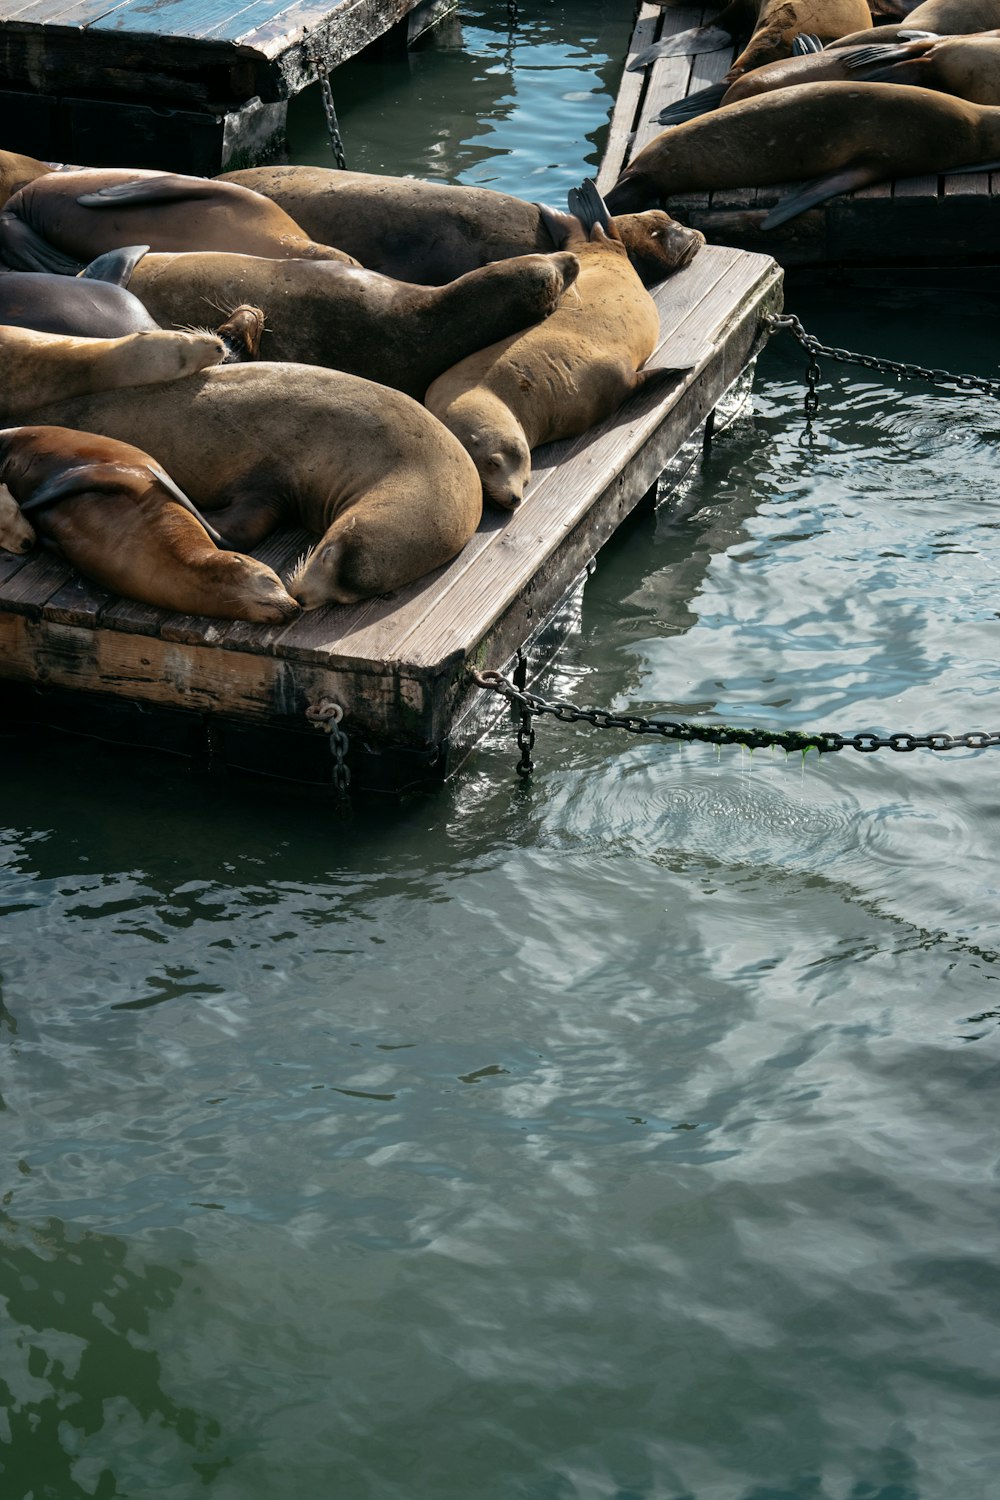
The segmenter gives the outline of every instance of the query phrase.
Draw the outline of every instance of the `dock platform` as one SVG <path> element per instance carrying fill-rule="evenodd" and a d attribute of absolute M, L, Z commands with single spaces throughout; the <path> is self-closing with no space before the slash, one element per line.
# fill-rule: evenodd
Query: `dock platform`
<path fill-rule="evenodd" d="M 266 160 L 284 147 L 287 99 L 397 27 L 405 43 L 455 6 L 457 0 L 179 0 L 0 0 L 0 135 L 4 148 L 52 161 L 86 162 L 90 165 L 139 166 L 209 175 Z"/>
<path fill-rule="evenodd" d="M 701 230 L 710 241 L 772 255 L 785 267 L 841 271 L 997 265 L 1000 261 L 1000 172 L 920 176 L 877 184 L 833 199 L 772 231 L 759 228 L 768 211 L 795 185 L 729 189 L 675 195 L 664 206 L 681 222 Z M 664 129 L 655 118 L 664 107 L 722 79 L 734 58 L 732 48 L 710 53 L 660 59 L 642 73 L 624 73 L 598 184 L 607 193 L 632 157 Z M 629 58 L 661 39 L 699 25 L 717 15 L 717 7 L 689 6 L 665 10 L 643 3 L 630 44 Z"/>
<path fill-rule="evenodd" d="M 326 700 L 343 707 L 353 785 L 393 791 L 446 778 L 481 734 L 487 697 L 471 681 L 470 669 L 505 669 L 519 648 L 540 632 L 603 543 L 649 491 L 685 442 L 700 429 L 767 337 L 769 315 L 781 310 L 782 273 L 771 258 L 712 245 L 654 292 L 661 319 L 661 343 L 649 364 L 692 367 L 658 391 L 639 396 L 584 436 L 536 449 L 526 500 L 513 514 L 489 510 L 478 533 L 454 562 L 397 594 L 354 606 L 328 606 L 279 628 L 179 616 L 111 596 L 85 582 L 51 552 L 20 559 L 0 552 L 0 696 L 7 719 L 86 729 L 112 739 L 170 750 L 221 768 L 249 770 L 329 787 L 334 775 L 327 741 L 305 715 Z M 270 538 L 254 553 L 281 573 L 311 540 L 301 532 L 282 531 Z"/>

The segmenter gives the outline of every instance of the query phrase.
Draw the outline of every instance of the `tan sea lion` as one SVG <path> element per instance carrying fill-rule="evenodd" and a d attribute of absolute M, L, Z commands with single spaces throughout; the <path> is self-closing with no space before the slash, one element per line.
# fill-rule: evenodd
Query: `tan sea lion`
<path fill-rule="evenodd" d="M 11 196 L 37 177 L 49 173 L 52 169 L 45 163 L 24 155 L 0 150 L 0 209 L 4 206 Z"/>
<path fill-rule="evenodd" d="M 178 612 L 275 624 L 293 617 L 299 609 L 275 573 L 263 563 L 235 552 L 220 551 L 180 490 L 147 453 L 131 445 L 58 426 L 21 426 L 0 431 L 0 478 L 31 518 L 40 535 L 87 578 L 124 597 Z"/>
<path fill-rule="evenodd" d="M 778 205 L 762 222 L 766 230 L 835 195 L 884 180 L 989 163 L 1000 157 L 1000 109 L 977 105 L 924 89 L 875 83 L 826 82 L 764 94 L 734 104 L 663 132 L 634 158 L 605 198 L 611 211 L 639 207 L 681 190 L 760 186 L 810 177 L 816 179 Z"/>
<path fill-rule="evenodd" d="M 418 403 L 400 393 L 326 368 L 262 363 L 227 366 L 155 389 L 137 388 L 54 403 L 39 410 L 33 420 L 98 433 L 140 446 L 155 458 L 231 545 L 248 550 L 279 524 L 299 524 L 323 538 L 289 589 L 306 609 L 331 600 L 346 603 L 393 590 L 452 559 L 472 536 L 481 516 L 481 486 L 473 464 L 458 442 Z"/>
<path fill-rule="evenodd" d="M 901 34 L 919 32 L 943 35 L 972 34 L 1000 26 L 1000 0 L 925 0 L 910 9 L 904 21 L 879 27 L 874 35 L 880 43 L 902 39 Z M 859 31 L 845 34 L 830 43 L 831 47 L 853 46 L 866 40 L 864 33 Z"/>
<path fill-rule="evenodd" d="M 790 55 L 796 38 L 802 34 L 815 35 L 823 44 L 873 25 L 868 0 L 730 0 L 712 23 L 671 36 L 640 52 L 628 64 L 628 71 L 641 70 L 659 58 L 718 50 L 746 41 L 726 75 L 726 81 L 732 81 L 749 70 Z M 659 0 L 665 9 L 673 0 Z"/>
<path fill-rule="evenodd" d="M 676 371 L 639 372 L 659 341 L 659 321 L 656 306 L 634 271 L 610 218 L 594 223 L 588 237 L 577 219 L 562 215 L 567 242 L 579 259 L 581 268 L 575 292 L 546 323 L 473 354 L 439 377 L 428 389 L 424 403 L 473 455 L 486 498 L 507 509 L 520 505 L 531 471 L 531 450 L 542 443 L 582 433 L 612 412 L 629 396 L 652 382 L 676 375 Z"/>
<path fill-rule="evenodd" d="M 313 166 L 264 166 L 225 174 L 218 180 L 237 182 L 276 202 L 316 240 L 341 248 L 367 268 L 406 281 L 437 286 L 491 262 L 535 252 L 550 253 L 559 248 L 550 235 L 541 205 L 487 189 L 318 167 Z M 688 256 L 691 232 L 662 212 L 622 216 L 615 225 L 633 264 L 647 286 L 663 280 Z"/>
<path fill-rule="evenodd" d="M 435 377 L 469 353 L 550 315 L 579 269 L 573 254 L 523 256 L 482 267 L 442 287 L 424 287 L 398 281 L 367 270 L 299 260 L 275 260 L 225 254 L 147 255 L 137 267 L 130 285 L 159 324 L 197 325 L 208 320 L 213 309 L 247 302 L 262 307 L 268 320 L 262 346 L 263 358 L 327 365 L 420 396 Z"/>
<path fill-rule="evenodd" d="M 1000 105 L 1000 31 L 967 36 L 951 36 L 906 42 L 893 47 L 850 50 L 843 54 L 851 60 L 849 71 L 852 77 L 862 81 L 904 84 L 936 90 L 983 105 Z"/>
<path fill-rule="evenodd" d="M 61 336 L 16 327 L 0 326 L 0 420 L 23 419 L 48 402 L 120 388 L 175 381 L 222 362 L 226 352 L 222 341 L 215 334 L 163 330 L 139 332 L 114 339 Z"/>
<path fill-rule="evenodd" d="M 353 258 L 336 249 L 313 242 L 278 205 L 238 184 L 146 170 L 102 168 L 48 173 L 31 181 L 11 197 L 0 213 L 0 257 L 17 270 L 75 271 L 96 256 L 122 246 L 144 244 L 156 251 L 221 250 L 281 259 L 290 257 L 354 265 Z"/>

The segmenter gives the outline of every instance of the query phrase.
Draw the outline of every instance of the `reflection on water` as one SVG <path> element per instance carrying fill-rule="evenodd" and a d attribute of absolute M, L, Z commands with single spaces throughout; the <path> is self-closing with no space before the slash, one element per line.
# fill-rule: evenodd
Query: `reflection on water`
<path fill-rule="evenodd" d="M 994 1500 L 1000 1363 L 1000 1273 L 996 1270 L 997 808 L 992 752 L 817 757 L 654 743 L 540 722 L 533 782 L 517 782 L 510 730 L 498 731 L 450 788 L 335 816 L 256 783 L 207 784 L 168 762 L 53 737 L 0 737 L 0 1093 L 4 1174 L 0 1189 L 0 1497 L 242 1500 L 845 1500 Z M 756 397 L 675 496 L 625 527 L 602 553 L 570 643 L 542 688 L 580 702 L 840 730 L 997 727 L 996 411 L 991 403 L 826 367 L 816 445 L 801 444 L 801 354 L 789 340 L 761 357 Z M 995 374 L 996 295 L 794 296 L 792 306 L 823 340 L 923 361 Z M 500 172 L 521 121 L 501 8 L 465 20 L 481 52 L 426 54 L 395 69 L 465 68 L 489 90 L 479 133 L 462 125 L 464 82 L 440 131 L 411 116 L 400 170 Z M 625 13 L 583 0 L 564 55 L 592 53 Z M 538 1 L 523 36 L 565 24 L 564 8 Z M 528 170 L 558 161 L 567 178 L 582 165 L 541 145 Z"/>

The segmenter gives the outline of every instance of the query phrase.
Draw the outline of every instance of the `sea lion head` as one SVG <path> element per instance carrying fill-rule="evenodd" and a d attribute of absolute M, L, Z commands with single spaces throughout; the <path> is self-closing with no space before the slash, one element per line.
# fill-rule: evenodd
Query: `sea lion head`
<path fill-rule="evenodd" d="M 236 307 L 228 319 L 213 332 L 222 339 L 227 351 L 225 364 L 253 361 L 259 358 L 261 340 L 265 329 L 265 315 L 261 309 L 248 304 L 242 304 Z"/>
<path fill-rule="evenodd" d="M 706 242 L 701 231 L 682 225 L 663 210 L 652 209 L 644 212 L 616 216 L 614 223 L 626 247 L 631 262 L 646 287 L 654 285 L 689 263 Z"/>
<path fill-rule="evenodd" d="M 240 552 L 219 552 L 217 559 L 211 560 L 216 602 L 220 605 L 220 617 L 233 618 L 264 624 L 277 624 L 291 619 L 299 613 L 300 605 L 287 591 L 279 576 L 267 565 Z M 233 609 L 231 616 L 225 606 L 230 602 Z"/>
<path fill-rule="evenodd" d="M 36 535 L 33 528 L 23 515 L 17 502 L 5 484 L 0 483 L 0 549 L 19 555 L 23 555 L 31 551 L 36 541 Z"/>

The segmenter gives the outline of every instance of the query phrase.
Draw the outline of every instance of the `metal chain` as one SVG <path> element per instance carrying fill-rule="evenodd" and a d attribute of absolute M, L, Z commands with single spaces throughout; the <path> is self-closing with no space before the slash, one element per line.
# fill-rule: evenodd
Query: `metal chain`
<path fill-rule="evenodd" d="M 841 362 L 855 364 L 880 372 L 902 377 L 919 379 L 934 385 L 948 385 L 962 391 L 974 391 L 1000 399 L 1000 382 L 983 377 L 961 374 L 851 352 L 841 348 L 822 345 L 815 336 L 806 332 L 798 318 L 793 315 L 772 315 L 767 319 L 773 331 L 790 332 L 809 354 L 811 362 L 807 371 L 808 390 L 806 400 L 806 417 L 814 415 L 818 402 L 814 391 L 820 375 L 817 359 L 820 355 Z M 810 408 L 810 401 L 816 402 Z"/>
<path fill-rule="evenodd" d="M 311 63 L 320 91 L 326 121 L 329 140 L 337 168 L 341 170 L 346 170 L 346 158 L 327 70 L 320 58 L 314 42 L 306 47 L 307 60 Z"/>
<path fill-rule="evenodd" d="M 650 735 L 665 739 L 722 745 L 737 744 L 752 749 L 776 746 L 790 752 L 814 749 L 823 754 L 851 749 L 868 754 L 885 748 L 904 753 L 924 748 L 942 752 L 958 748 L 985 749 L 1000 746 L 1000 732 L 972 731 L 954 735 L 942 732 L 922 734 L 899 732 L 884 736 L 868 731 L 847 735 L 831 732 L 772 731 L 754 727 L 738 727 L 646 718 L 638 715 L 618 715 L 607 710 L 579 707 L 567 702 L 545 700 L 496 671 L 471 671 L 476 685 L 501 696 L 529 717 L 534 714 L 549 715 L 565 723 L 587 722 L 599 729 L 619 729 L 634 735 Z"/>
<path fill-rule="evenodd" d="M 517 733 L 517 740 L 520 756 L 516 769 L 519 776 L 527 779 L 535 768 L 531 753 L 535 744 L 535 732 L 532 725 L 532 711 L 528 706 L 522 706 Z M 523 652 L 519 651 L 512 685 L 519 693 L 524 694 L 527 681 L 527 659 Z"/>
<path fill-rule="evenodd" d="M 345 763 L 349 747 L 348 736 L 341 726 L 344 714 L 343 707 L 331 700 L 325 699 L 306 708 L 305 715 L 308 721 L 330 737 L 330 748 L 333 761 L 333 786 L 342 797 L 348 793 L 351 777 L 350 767 Z"/>

